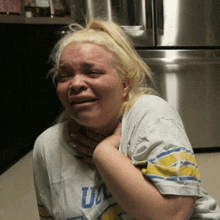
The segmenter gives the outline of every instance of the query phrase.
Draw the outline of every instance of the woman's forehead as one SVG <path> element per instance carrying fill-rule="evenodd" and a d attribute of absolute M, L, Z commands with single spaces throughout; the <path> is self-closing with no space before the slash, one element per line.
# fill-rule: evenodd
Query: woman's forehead
<path fill-rule="evenodd" d="M 93 63 L 95 62 L 99 63 L 103 63 L 103 62 L 108 64 L 111 63 L 113 57 L 112 53 L 111 53 L 102 46 L 97 45 L 88 43 L 72 43 L 64 48 L 63 52 L 61 53 L 60 64 L 64 62 L 82 62 Z"/>

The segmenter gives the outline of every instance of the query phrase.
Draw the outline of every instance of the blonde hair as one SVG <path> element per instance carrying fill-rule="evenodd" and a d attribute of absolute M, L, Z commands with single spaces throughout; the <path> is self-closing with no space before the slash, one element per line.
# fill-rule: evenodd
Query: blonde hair
<path fill-rule="evenodd" d="M 135 102 L 138 99 L 144 94 L 151 94 L 156 92 L 148 86 L 149 82 L 152 81 L 152 73 L 147 65 L 140 57 L 137 53 L 123 30 L 116 23 L 102 20 L 93 20 L 88 22 L 85 28 L 75 23 L 69 26 L 70 32 L 65 35 L 55 46 L 51 54 L 50 59 L 53 63 L 53 67 L 48 74 L 51 75 L 54 82 L 58 73 L 60 58 L 61 54 L 65 47 L 70 44 L 78 42 L 85 43 L 89 43 L 105 47 L 109 51 L 112 53 L 115 58 L 114 61 L 115 67 L 122 78 L 122 80 L 129 79 L 129 90 L 128 94 L 127 99 L 124 103 L 121 110 L 121 114 L 128 112 L 131 107 Z M 59 122 L 66 120 L 68 117 L 67 113 L 64 111 L 59 118 Z"/>

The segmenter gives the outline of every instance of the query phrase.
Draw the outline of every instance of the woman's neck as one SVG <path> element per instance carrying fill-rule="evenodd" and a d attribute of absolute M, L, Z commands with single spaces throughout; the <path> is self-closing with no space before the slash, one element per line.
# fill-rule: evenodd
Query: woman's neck
<path fill-rule="evenodd" d="M 102 140 L 107 137 L 113 134 L 118 124 L 118 121 L 116 121 L 113 125 L 111 122 L 111 125 L 107 125 L 102 127 L 90 127 L 78 124 L 78 123 L 71 119 L 70 119 L 68 123 L 68 131 L 69 135 L 76 133 L 78 132 L 76 131 L 82 130 L 80 131 L 86 134 L 86 135 L 92 139 L 95 137 L 97 139 Z"/>
<path fill-rule="evenodd" d="M 115 123 L 110 125 L 109 125 L 101 127 L 96 128 L 94 127 L 85 127 L 85 131 L 86 130 L 93 132 L 97 134 L 105 137 L 109 136 L 113 134 L 118 124 L 118 122 Z"/>

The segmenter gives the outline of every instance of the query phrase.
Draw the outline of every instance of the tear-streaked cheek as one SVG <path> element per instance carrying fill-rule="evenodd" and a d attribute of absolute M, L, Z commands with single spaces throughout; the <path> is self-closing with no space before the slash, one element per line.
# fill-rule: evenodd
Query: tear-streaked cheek
<path fill-rule="evenodd" d="M 60 89 L 62 88 L 57 88 L 57 95 L 59 99 L 65 108 L 68 104 L 68 94 L 69 93 L 65 92 L 65 90 Z"/>

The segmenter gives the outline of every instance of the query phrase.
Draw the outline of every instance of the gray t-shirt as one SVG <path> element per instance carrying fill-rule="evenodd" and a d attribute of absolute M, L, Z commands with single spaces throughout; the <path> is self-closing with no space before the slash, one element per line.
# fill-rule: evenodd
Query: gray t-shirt
<path fill-rule="evenodd" d="M 41 202 L 38 206 L 40 215 L 45 217 L 44 208 L 46 208 L 51 216 L 56 220 L 79 220 L 112 219 L 117 219 L 132 220 L 134 219 L 127 215 L 117 203 L 97 173 L 97 169 L 75 158 L 77 152 L 67 143 L 70 141 L 67 130 L 67 122 L 63 122 L 51 127 L 42 133 L 36 140 L 33 153 L 33 163 L 35 187 L 37 196 L 40 198 Z"/>
<path fill-rule="evenodd" d="M 181 195 L 198 196 L 197 200 L 195 210 L 191 219 L 220 219 L 220 211 L 213 199 L 206 194 L 201 187 L 198 169 L 193 151 L 187 137 L 181 120 L 177 112 L 172 109 L 169 104 L 157 96 L 145 95 L 134 104 L 128 114 L 123 117 L 122 126 L 122 136 L 119 150 L 130 158 L 135 166 L 139 166 L 146 177 L 151 179 L 162 194 Z M 78 219 L 90 220 L 99 219 L 120 219 L 129 220 L 133 219 L 126 214 L 118 205 L 102 181 L 97 181 L 97 169 L 88 165 L 75 158 L 76 152 L 68 143 L 70 140 L 67 130 L 67 121 L 51 127 L 42 133 L 37 139 L 35 143 L 33 155 L 33 163 L 36 192 L 43 204 L 38 204 L 45 206 L 53 218 L 57 220 Z"/>
<path fill-rule="evenodd" d="M 132 107 L 128 114 L 123 117 L 122 124 L 122 136 L 121 140 L 120 151 L 129 157 L 134 165 L 140 167 L 144 175 L 151 180 L 160 192 L 161 194 L 166 195 L 196 196 L 197 198 L 195 209 L 191 219 L 220 219 L 220 210 L 214 199 L 210 197 L 207 193 L 201 186 L 200 176 L 195 156 L 190 143 L 188 139 L 181 119 L 176 110 L 172 108 L 170 104 L 158 97 L 153 95 L 145 95 L 138 100 Z"/>

